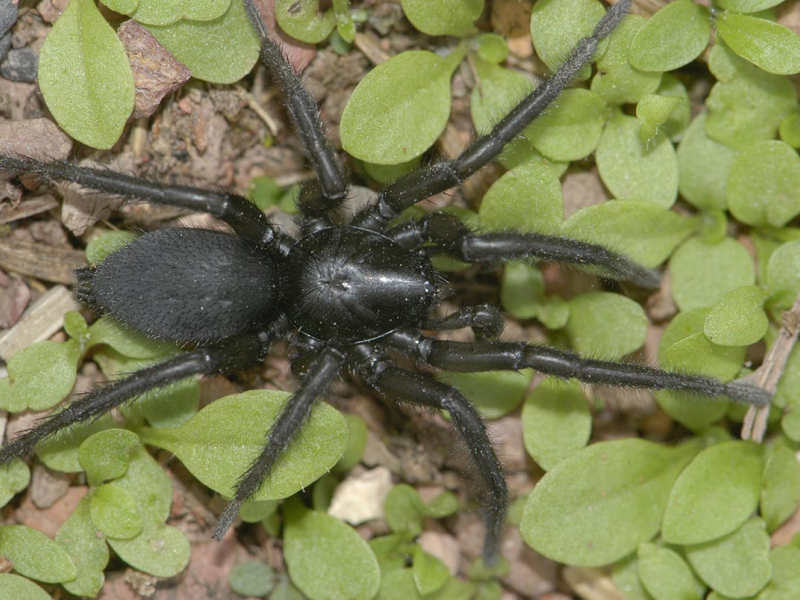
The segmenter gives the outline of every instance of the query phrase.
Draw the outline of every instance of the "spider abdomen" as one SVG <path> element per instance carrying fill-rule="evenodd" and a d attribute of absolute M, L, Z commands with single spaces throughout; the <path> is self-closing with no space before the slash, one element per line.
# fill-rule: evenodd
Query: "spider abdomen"
<path fill-rule="evenodd" d="M 287 315 L 302 332 L 317 339 L 352 343 L 377 338 L 402 326 L 423 321 L 436 300 L 435 272 L 427 258 L 403 248 L 384 235 L 354 227 L 331 227 L 316 232 L 303 238 L 296 244 L 287 258 L 285 275 L 286 297 L 294 299 L 286 309 Z"/>
<path fill-rule="evenodd" d="M 120 321 L 150 336 L 182 342 L 204 342 L 218 340 L 257 328 L 273 320 L 278 310 L 277 291 L 277 254 L 241 237 L 209 230 L 176 228 L 153 231 L 143 236 L 109 256 L 92 271 L 82 274 L 82 286 L 95 306 Z"/>

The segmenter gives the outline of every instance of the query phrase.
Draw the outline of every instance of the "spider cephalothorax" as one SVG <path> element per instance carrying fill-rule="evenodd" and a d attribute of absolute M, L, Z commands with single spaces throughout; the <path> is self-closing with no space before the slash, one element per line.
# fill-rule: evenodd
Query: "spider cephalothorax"
<path fill-rule="evenodd" d="M 529 258 L 600 267 L 607 276 L 650 288 L 658 286 L 659 274 L 600 246 L 563 238 L 513 232 L 473 233 L 456 217 L 438 212 L 388 228 L 388 224 L 405 209 L 432 195 L 457 185 L 489 162 L 555 99 L 625 15 L 631 2 L 623 0 L 610 9 L 591 35 L 580 42 L 562 68 L 456 159 L 437 163 L 404 176 L 381 192 L 376 203 L 358 212 L 349 225 L 337 225 L 330 215 L 346 197 L 347 185 L 322 131 L 315 105 L 267 33 L 253 5 L 245 3 L 262 43 L 262 59 L 281 84 L 296 131 L 308 150 L 318 179 L 304 189 L 299 202 L 302 235 L 297 240 L 280 233 L 252 203 L 240 196 L 182 186 L 158 184 L 104 170 L 85 169 L 66 163 L 47 164 L 25 158 L 0 156 L 0 169 L 77 182 L 92 189 L 210 213 L 230 225 L 235 233 L 187 229 L 160 230 L 145 235 L 110 256 L 101 265 L 79 271 L 78 298 L 129 327 L 153 337 L 178 341 L 190 349 L 166 362 L 142 370 L 87 395 L 42 422 L 0 450 L 2 464 L 30 451 L 37 443 L 72 424 L 95 418 L 145 391 L 198 374 L 225 373 L 258 365 L 275 341 L 292 336 L 300 385 L 268 436 L 263 451 L 240 480 L 234 499 L 221 517 L 215 537 L 220 537 L 232 524 L 242 503 L 257 491 L 280 455 L 309 415 L 315 400 L 345 368 L 358 375 L 369 388 L 389 399 L 447 411 L 456 430 L 464 438 L 483 486 L 487 532 L 483 558 L 495 560 L 506 508 L 507 490 L 502 470 L 478 412 L 458 390 L 426 374 L 398 367 L 393 357 L 402 356 L 429 367 L 466 372 L 532 368 L 553 376 L 609 385 L 684 390 L 705 396 L 726 395 L 743 403 L 766 404 L 768 393 L 740 382 L 724 384 L 712 378 L 692 376 L 639 365 L 582 358 L 571 352 L 543 346 L 495 341 L 503 322 L 498 311 L 488 306 L 469 307 L 439 320 L 430 316 L 440 299 L 441 278 L 427 256 L 438 252 L 475 265 Z M 446 330 L 472 326 L 479 340 L 472 343 L 445 341 L 424 334 L 422 330 Z"/>

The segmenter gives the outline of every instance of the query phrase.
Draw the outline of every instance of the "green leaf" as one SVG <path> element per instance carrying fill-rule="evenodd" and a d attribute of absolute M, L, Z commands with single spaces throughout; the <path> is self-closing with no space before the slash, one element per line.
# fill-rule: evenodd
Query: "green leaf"
<path fill-rule="evenodd" d="M 138 446 L 131 453 L 131 460 L 124 476 L 115 480 L 107 485 L 114 488 L 122 489 L 135 498 L 139 511 L 145 522 L 145 531 L 139 537 L 149 531 L 148 535 L 153 534 L 152 530 L 148 530 L 148 524 L 163 522 L 169 517 L 172 500 L 172 488 L 168 476 L 164 470 L 143 447 Z"/>
<path fill-rule="evenodd" d="M 712 89 L 706 101 L 708 112 L 706 131 L 711 138 L 740 150 L 754 142 L 773 139 L 781 121 L 796 107 L 797 91 L 787 78 L 766 73 L 736 56 L 719 38 L 711 51 L 709 66 L 719 80 Z"/>
<path fill-rule="evenodd" d="M 38 342 L 19 352 L 10 359 L 7 366 L 9 376 L 0 380 L 0 408 L 12 412 L 19 412 L 26 409 L 40 411 L 48 409 L 56 405 L 68 395 L 74 385 L 78 361 L 82 354 L 82 348 L 76 340 L 70 340 L 63 343 L 48 341 Z"/>
<path fill-rule="evenodd" d="M 544 280 L 539 266 L 523 262 L 512 261 L 504 264 L 504 273 L 501 290 L 501 300 L 503 308 L 508 314 L 521 319 L 537 318 L 547 327 L 551 329 L 560 329 L 565 326 L 569 317 L 569 309 L 567 303 L 561 298 L 557 296 L 545 296 Z"/>
<path fill-rule="evenodd" d="M 780 307 L 786 309 L 790 308 L 800 292 L 800 240 L 784 243 L 774 251 L 770 257 L 767 268 L 766 287 L 774 302 Z"/>
<path fill-rule="evenodd" d="M 368 439 L 368 430 L 365 421 L 356 415 L 346 415 L 345 418 L 348 424 L 350 435 L 348 444 L 341 458 L 334 468 L 335 472 L 340 473 L 347 472 L 361 461 Z"/>
<path fill-rule="evenodd" d="M 755 143 L 743 149 L 733 162 L 726 193 L 730 211 L 736 218 L 744 223 L 757 226 L 769 225 L 781 228 L 800 213 L 800 157 L 796 151 L 783 141 L 765 141 Z"/>
<path fill-rule="evenodd" d="M 655 93 L 662 79 L 662 73 L 642 71 L 632 66 L 628 58 L 630 45 L 635 35 L 647 20 L 639 15 L 629 14 L 608 38 L 608 49 L 597 61 L 597 73 L 592 80 L 591 90 L 599 95 L 609 104 L 618 105 L 629 103 L 637 103 L 643 95 Z"/>
<path fill-rule="evenodd" d="M 655 142 L 657 135 L 662 129 L 662 125 L 664 125 L 681 102 L 686 102 L 682 99 L 677 97 L 671 97 L 654 94 L 647 94 L 642 97 L 636 107 L 636 116 L 640 123 L 639 138 L 643 145 L 647 148 L 651 143 Z"/>
<path fill-rule="evenodd" d="M 484 0 L 439 0 L 433 3 L 426 0 L 402 0 L 403 11 L 410 22 L 419 30 L 426 34 L 435 36 L 450 35 L 462 37 L 474 34 L 476 30 L 473 24 L 480 16 L 484 7 Z"/>
<path fill-rule="evenodd" d="M 155 521 L 146 520 L 144 530 L 134 538 L 128 539 L 117 539 L 109 538 L 108 543 L 121 559 L 130 566 L 143 572 L 157 577 L 168 578 L 173 577 L 181 572 L 189 562 L 190 554 L 190 545 L 184 533 L 175 527 L 171 527 Z"/>
<path fill-rule="evenodd" d="M 686 557 L 700 578 L 718 593 L 733 598 L 743 598 L 753 596 L 767 584 L 770 579 L 772 569 L 769 559 L 770 542 L 763 520 L 756 518 L 746 522 L 734 532 L 722 538 L 702 544 L 685 548 Z"/>
<path fill-rule="evenodd" d="M 262 521 L 275 514 L 280 504 L 278 501 L 259 501 L 247 500 L 241 505 L 240 514 L 242 521 L 249 523 L 254 523 Z"/>
<path fill-rule="evenodd" d="M 590 292 L 568 300 L 571 315 L 566 326 L 566 331 L 574 348 L 581 353 L 609 360 L 616 360 L 632 352 L 643 345 L 647 333 L 648 319 L 640 305 L 627 297 L 612 292 Z"/>
<path fill-rule="evenodd" d="M 800 593 L 800 554 L 800 548 L 793 544 L 789 544 L 771 549 L 770 562 L 772 566 L 772 580 L 764 591 L 758 596 L 758 600 L 794 600 Z"/>
<path fill-rule="evenodd" d="M 39 56 L 38 83 L 48 108 L 60 126 L 73 138 L 94 148 L 109 149 L 116 143 L 133 109 L 135 91 L 133 77 L 127 55 L 114 30 L 101 15 L 93 0 L 74 0 L 69 3 L 48 34 Z"/>
<path fill-rule="evenodd" d="M 5 506 L 13 497 L 17 493 L 25 489 L 30 481 L 30 471 L 27 465 L 22 460 L 17 458 L 12 461 L 0 469 L 0 507 Z"/>
<path fill-rule="evenodd" d="M 563 202 L 560 182 L 553 170 L 541 161 L 522 165 L 506 173 L 491 186 L 481 202 L 479 213 L 480 223 L 488 230 L 499 231 L 511 229 L 526 232 L 551 233 L 557 231 L 563 221 Z"/>
<path fill-rule="evenodd" d="M 101 0 L 102 4 L 103 4 L 115 12 L 126 15 L 130 15 L 135 11 L 139 4 L 139 0 Z"/>
<path fill-rule="evenodd" d="M 90 347 L 103 344 L 112 348 L 127 358 L 142 359 L 150 359 L 162 356 L 169 353 L 178 353 L 178 347 L 172 343 L 154 340 L 108 317 L 101 317 L 89 329 L 89 338 L 88 343 Z"/>
<path fill-rule="evenodd" d="M 248 73 L 259 58 L 260 44 L 245 12 L 243 0 L 232 0 L 228 9 L 222 16 L 209 21 L 184 20 L 165 26 L 148 25 L 147 29 L 164 47 L 189 69 L 194 77 L 208 82 L 224 84 L 236 82 Z"/>
<path fill-rule="evenodd" d="M 653 537 L 659 529 L 669 493 L 677 476 L 700 448 L 696 441 L 672 449 L 639 439 L 627 439 L 617 441 L 596 443 L 559 463 L 539 481 L 528 501 L 520 528 L 524 540 L 537 551 L 554 560 L 574 565 L 597 566 L 609 564 L 633 552 L 640 543 Z"/>
<path fill-rule="evenodd" d="M 138 510 L 136 500 L 133 495 L 120 487 L 109 484 L 103 484 L 92 492 L 90 511 L 92 521 L 98 529 L 110 538 L 127 539 L 132 538 L 140 533 L 144 526 L 144 521 Z"/>
<path fill-rule="evenodd" d="M 380 572 L 376 558 L 369 546 L 352 528 L 324 513 L 305 509 L 297 499 L 286 504 L 284 536 L 284 557 L 293 583 L 312 600 L 370 600 L 377 593 L 380 583 Z"/>
<path fill-rule="evenodd" d="M 778 383 L 773 402 L 778 406 L 787 407 L 781 422 L 781 426 L 785 434 L 793 441 L 800 441 L 800 345 L 795 345 L 786 364 L 783 376 Z"/>
<path fill-rule="evenodd" d="M 718 0 L 717 3 L 720 7 L 737 13 L 750 13 L 757 12 L 771 8 L 780 4 L 782 0 Z"/>
<path fill-rule="evenodd" d="M 94 421 L 79 423 L 60 431 L 52 437 L 41 442 L 36 446 L 35 451 L 40 460 L 48 467 L 54 470 L 64 472 L 79 472 L 83 470 L 79 461 L 79 446 L 91 435 L 99 431 L 117 426 L 111 417 L 107 415 Z"/>
<path fill-rule="evenodd" d="M 416 545 L 414 550 L 412 571 L 415 585 L 419 593 L 424 596 L 432 593 L 442 588 L 450 577 L 450 573 L 448 568 L 442 561 L 426 552 Z"/>
<path fill-rule="evenodd" d="M 267 596 L 273 590 L 275 576 L 271 568 L 266 563 L 255 561 L 250 561 L 237 564 L 232 570 L 229 576 L 229 583 L 232 590 L 241 596 L 256 597 L 262 598 Z"/>
<path fill-rule="evenodd" d="M 439 379 L 458 388 L 471 404 L 475 406 L 483 417 L 489 419 L 497 419 L 507 414 L 516 408 L 522 401 L 529 386 L 533 371 L 529 369 L 518 371 L 502 371 L 475 373 L 455 373 L 443 372 L 438 375 Z"/>
<path fill-rule="evenodd" d="M 336 24 L 336 16 L 330 9 L 320 13 L 319 0 L 276 0 L 274 9 L 277 22 L 284 31 L 296 39 L 304 42 L 314 44 L 324 41 L 332 32 Z"/>
<path fill-rule="evenodd" d="M 51 596 L 40 587 L 31 581 L 23 577 L 14 574 L 6 573 L 0 573 L 0 600 L 18 600 L 22 598 L 26 600 L 51 600 Z"/>
<path fill-rule="evenodd" d="M 713 307 L 706 320 L 704 327 L 704 333 L 713 343 L 724 346 L 743 346 L 755 343 L 763 337 L 768 329 L 769 321 L 763 310 L 763 305 L 765 298 L 765 293 L 756 286 L 744 286 L 730 291 Z"/>
<path fill-rule="evenodd" d="M 421 499 L 414 488 L 406 484 L 401 484 L 393 487 L 387 495 L 384 504 L 385 518 L 390 529 L 397 533 L 408 533 L 412 538 L 422 532 L 422 517 L 423 512 Z"/>
<path fill-rule="evenodd" d="M 126 472 L 130 459 L 130 452 L 139 445 L 139 438 L 134 432 L 116 428 L 103 430 L 88 437 L 79 447 L 78 458 L 81 466 L 86 472 L 91 485 L 98 485 L 103 482 L 120 477 Z"/>
<path fill-rule="evenodd" d="M 550 378 L 542 381 L 529 395 L 523 407 L 522 414 L 523 439 L 526 450 L 545 471 L 549 470 L 565 459 L 575 454 L 587 445 L 590 437 L 592 426 L 592 420 L 587 401 L 579 384 Z"/>
<path fill-rule="evenodd" d="M 657 91 L 658 95 L 664 98 L 675 98 L 679 100 L 675 108 L 664 123 L 661 129 L 667 137 L 673 141 L 679 141 L 682 137 L 691 119 L 692 115 L 691 104 L 687 89 L 679 79 L 670 73 L 665 73 L 660 86 Z"/>
<path fill-rule="evenodd" d="M 494 33 L 482 33 L 474 41 L 478 57 L 485 61 L 494 64 L 499 64 L 506 59 L 509 53 L 508 43 L 502 36 Z"/>
<path fill-rule="evenodd" d="M 696 579 L 689 566 L 681 556 L 673 550 L 657 546 L 651 543 L 644 543 L 639 546 L 638 555 L 638 570 L 641 581 L 647 591 L 656 600 L 701 600 Z"/>
<path fill-rule="evenodd" d="M 97 264 L 103 261 L 109 255 L 127 245 L 139 237 L 137 233 L 130 231 L 108 231 L 91 240 L 87 245 L 85 252 L 87 263 L 92 264 Z"/>
<path fill-rule="evenodd" d="M 689 126 L 677 150 L 679 173 L 679 192 L 683 198 L 700 210 L 723 210 L 727 209 L 726 188 L 731 171 L 738 152 L 726 145 L 718 142 L 707 135 L 705 128 L 707 113 L 699 113 Z"/>
<path fill-rule="evenodd" d="M 752 258 L 741 244 L 730 238 L 725 238 L 721 243 L 709 244 L 698 238 L 691 238 L 674 253 L 669 263 L 669 267 L 672 278 L 672 290 L 674 299 L 681 310 L 712 306 L 721 300 L 724 295 L 738 287 L 754 285 L 755 281 L 755 272 Z"/>
<path fill-rule="evenodd" d="M 172 429 L 144 429 L 141 434 L 144 443 L 154 445 L 174 453 L 199 480 L 224 496 L 233 497 L 239 479 L 263 450 L 264 440 L 290 395 L 286 393 L 264 390 L 256 390 L 226 397 L 208 405 L 183 426 Z M 288 449 L 278 460 L 269 477 L 251 499 L 270 500 L 288 497 L 316 480 L 338 462 L 347 444 L 349 433 L 344 416 L 327 404 L 318 404 Z M 253 419 L 253 414 L 259 414 L 259 419 Z"/>
<path fill-rule="evenodd" d="M 718 34 L 734 52 L 769 73 L 787 75 L 800 72 L 800 37 L 791 29 L 770 21 L 750 16 L 721 11 L 717 18 L 716 25 Z"/>
<path fill-rule="evenodd" d="M 781 122 L 779 126 L 779 134 L 782 141 L 783 141 L 795 149 L 800 148 L 800 113 L 794 113 L 786 116 Z"/>
<path fill-rule="evenodd" d="M 529 137 L 531 144 L 545 156 L 553 161 L 575 161 L 586 157 L 594 151 L 599 141 L 607 115 L 606 104 L 599 94 L 580 88 L 564 90 L 543 115 L 534 120 L 525 130 L 525 135 Z"/>
<path fill-rule="evenodd" d="M 444 59 L 429 51 L 409 51 L 399 54 L 372 70 L 359 84 L 350 97 L 341 119 L 340 130 L 343 148 L 352 156 L 375 164 L 397 164 L 409 161 L 429 149 L 444 129 L 450 114 L 450 79 L 464 55 L 464 49 L 460 48 Z"/>
<path fill-rule="evenodd" d="M 131 15 L 135 20 L 145 25 L 168 25 L 180 20 L 203 21 L 209 21 L 220 17 L 229 7 L 232 0 L 138 0 L 138 6 L 134 12 L 128 12 L 122 13 Z"/>
<path fill-rule="evenodd" d="M 616 198 L 645 200 L 667 208 L 671 207 L 677 198 L 678 184 L 678 164 L 672 144 L 663 134 L 658 134 L 646 149 L 639 139 L 639 124 L 636 118 L 618 114 L 608 122 L 600 140 L 596 153 L 597 166 L 602 180 Z"/>
<path fill-rule="evenodd" d="M 78 504 L 74 511 L 59 529 L 54 540 L 69 554 L 77 570 L 77 577 L 73 580 L 62 585 L 69 592 L 77 596 L 86 596 L 93 597 L 98 594 L 104 583 L 104 572 L 109 560 L 109 550 L 104 536 L 98 530 L 92 521 L 90 515 L 91 496 L 85 496 Z"/>
<path fill-rule="evenodd" d="M 708 9 L 690 0 L 676 0 L 659 9 L 636 34 L 630 46 L 630 60 L 632 65 L 640 70 L 660 72 L 674 70 L 691 62 L 701 54 L 709 43 L 710 26 Z"/>
<path fill-rule="evenodd" d="M 34 529 L 21 525 L 5 525 L 0 527 L 0 554 L 13 564 L 14 570 L 25 577 L 46 583 L 56 583 L 67 582 L 75 579 L 77 574 L 75 566 L 70 557 L 64 549 L 44 534 Z"/>
<path fill-rule="evenodd" d="M 762 447 L 752 442 L 731 441 L 720 443 L 703 450 L 681 474 L 671 491 L 662 526 L 662 536 L 666 542 L 677 544 L 698 544 L 717 539 L 734 531 L 752 515 L 758 504 L 761 485 L 761 474 L 764 461 Z"/>
<path fill-rule="evenodd" d="M 782 444 L 775 444 L 769 451 L 763 474 L 760 501 L 760 511 L 769 531 L 774 531 L 793 514 L 800 502 L 800 465 L 794 452 Z"/>
<path fill-rule="evenodd" d="M 562 226 L 561 233 L 568 237 L 602 245 L 628 257 L 640 264 L 652 268 L 661 264 L 670 255 L 677 245 L 695 230 L 697 223 L 694 219 L 683 217 L 674 212 L 652 203 L 639 200 L 627 200 L 625 201 L 609 201 L 581 209 L 568 218 Z"/>
<path fill-rule="evenodd" d="M 574 48 L 581 39 L 592 34 L 596 25 L 605 14 L 604 6 L 596 0 L 539 0 L 533 7 L 530 26 L 531 35 L 536 53 L 553 73 L 564 64 Z M 587 65 L 581 69 L 575 79 L 584 80 L 588 78 L 592 69 Z M 601 49 L 597 54 L 603 54 Z"/>
<path fill-rule="evenodd" d="M 634 554 L 614 565 L 611 573 L 613 582 L 618 589 L 623 593 L 626 600 L 652 600 L 652 596 L 646 591 L 639 576 L 638 567 L 639 562 Z"/>

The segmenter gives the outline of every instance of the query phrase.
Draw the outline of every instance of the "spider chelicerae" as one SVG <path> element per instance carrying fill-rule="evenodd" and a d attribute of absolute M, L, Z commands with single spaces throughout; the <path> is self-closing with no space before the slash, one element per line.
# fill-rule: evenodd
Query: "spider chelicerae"
<path fill-rule="evenodd" d="M 427 367 L 464 372 L 534 369 L 548 375 L 606 385 L 682 390 L 708 397 L 724 394 L 740 402 L 761 405 L 770 402 L 769 393 L 741 382 L 724 384 L 712 378 L 664 371 L 648 366 L 583 358 L 571 352 L 545 346 L 496 341 L 504 322 L 500 311 L 485 305 L 466 308 L 440 319 L 430 316 L 441 299 L 443 279 L 428 258 L 440 253 L 468 263 L 493 265 L 507 260 L 532 259 L 601 267 L 607 276 L 648 288 L 658 287 L 659 274 L 605 248 L 565 238 L 515 232 L 473 233 L 456 217 L 437 211 L 390 227 L 396 215 L 424 199 L 458 185 L 488 163 L 559 95 L 629 10 L 631 0 L 623 0 L 610 9 L 590 37 L 582 39 L 564 65 L 458 157 L 411 172 L 381 191 L 376 202 L 356 213 L 349 225 L 339 225 L 333 216 L 348 194 L 348 185 L 325 136 L 316 105 L 276 45 L 269 38 L 255 6 L 247 0 L 247 12 L 262 42 L 261 60 L 278 81 L 296 131 L 307 150 L 318 179 L 304 186 L 298 202 L 301 218 L 299 240 L 281 233 L 252 202 L 235 194 L 148 181 L 109 171 L 0 155 L 0 169 L 18 174 L 37 173 L 49 179 L 75 181 L 89 189 L 209 213 L 230 225 L 235 234 L 199 229 L 162 229 L 145 234 L 98 265 L 78 271 L 77 297 L 85 304 L 148 336 L 180 342 L 188 351 L 160 364 L 145 368 L 86 395 L 37 424 L 0 450 L 0 465 L 30 452 L 37 443 L 76 423 L 94 419 L 142 393 L 196 375 L 233 372 L 262 363 L 274 342 L 291 336 L 292 368 L 300 384 L 268 435 L 264 449 L 240 479 L 235 496 L 221 516 L 214 536 L 220 538 L 236 519 L 242 503 L 257 491 L 279 457 L 308 417 L 315 402 L 342 372 L 349 370 L 380 395 L 396 401 L 447 411 L 457 432 L 463 437 L 478 473 L 486 530 L 484 560 L 495 561 L 508 497 L 503 471 L 478 412 L 457 389 L 426 374 L 398 367 L 393 357 L 408 357 Z M 440 331 L 472 327 L 478 339 L 472 343 L 445 341 L 425 335 L 422 330 Z"/>

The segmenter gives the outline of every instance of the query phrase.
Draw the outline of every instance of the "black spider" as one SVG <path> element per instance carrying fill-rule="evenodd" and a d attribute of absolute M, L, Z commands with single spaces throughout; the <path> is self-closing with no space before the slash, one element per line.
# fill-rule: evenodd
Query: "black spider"
<path fill-rule="evenodd" d="M 199 229 L 167 229 L 151 232 L 109 256 L 102 264 L 78 271 L 78 299 L 147 336 L 177 341 L 192 349 L 166 362 L 144 369 L 90 393 L 30 429 L 0 451 L 0 465 L 29 452 L 39 442 L 72 424 L 96 418 L 141 393 L 198 374 L 226 373 L 255 366 L 265 358 L 272 343 L 294 332 L 292 366 L 301 383 L 269 434 L 264 450 L 240 479 L 234 499 L 221 516 L 214 536 L 220 538 L 234 521 L 243 502 L 255 493 L 309 414 L 316 400 L 345 367 L 359 376 L 369 388 L 390 399 L 448 411 L 454 427 L 465 440 L 483 485 L 486 528 L 484 560 L 495 560 L 507 502 L 506 481 L 479 414 L 458 390 L 427 375 L 396 367 L 391 355 L 407 356 L 426 366 L 461 372 L 534 369 L 549 375 L 607 385 L 684 390 L 706 396 L 726 395 L 735 400 L 758 405 L 769 402 L 769 393 L 740 382 L 724 384 L 712 378 L 668 372 L 642 365 L 585 359 L 571 352 L 543 346 L 485 340 L 498 335 L 504 321 L 498 310 L 487 306 L 467 308 L 442 319 L 428 317 L 439 301 L 441 277 L 429 262 L 428 253 L 443 253 L 468 263 L 487 264 L 522 258 L 600 266 L 612 277 L 653 289 L 660 275 L 602 247 L 563 238 L 512 232 L 472 234 L 458 218 L 438 212 L 387 229 L 387 224 L 403 210 L 432 195 L 457 185 L 489 162 L 559 95 L 629 10 L 630 0 L 624 0 L 609 10 L 590 37 L 581 40 L 563 67 L 453 161 L 442 161 L 406 175 L 382 191 L 376 203 L 358 212 L 349 225 L 334 225 L 329 216 L 344 200 L 349 190 L 317 117 L 317 108 L 276 45 L 270 39 L 251 0 L 246 8 L 262 42 L 261 59 L 280 82 L 295 129 L 306 147 L 318 179 L 304 188 L 299 201 L 301 237 L 295 241 L 277 231 L 254 205 L 241 196 L 182 186 L 155 183 L 104 170 L 80 168 L 68 163 L 43 163 L 27 158 L 0 156 L 0 169 L 72 181 L 95 190 L 209 213 L 231 225 L 236 235 Z M 424 335 L 420 329 L 446 330 L 472 326 L 480 340 L 470 343 L 444 341 Z"/>

